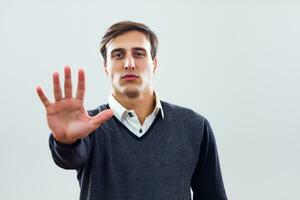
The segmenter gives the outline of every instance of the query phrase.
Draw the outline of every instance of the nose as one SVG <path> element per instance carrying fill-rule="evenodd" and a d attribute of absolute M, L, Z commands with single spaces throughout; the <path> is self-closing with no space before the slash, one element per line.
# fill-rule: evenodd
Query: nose
<path fill-rule="evenodd" d="M 135 65 L 134 58 L 130 56 L 125 59 L 124 68 L 127 69 L 134 69 L 135 67 Z"/>

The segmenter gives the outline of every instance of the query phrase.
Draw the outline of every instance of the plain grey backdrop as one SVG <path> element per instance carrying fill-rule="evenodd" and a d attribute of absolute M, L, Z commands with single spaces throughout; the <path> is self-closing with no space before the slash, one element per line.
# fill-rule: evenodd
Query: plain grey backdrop
<path fill-rule="evenodd" d="M 79 199 L 79 188 L 75 171 L 69 171 L 58 168 L 52 160 L 48 146 L 49 130 L 46 123 L 45 112 L 35 92 L 35 87 L 40 84 L 52 100 L 52 72 L 57 71 L 62 73 L 64 65 L 70 65 L 75 76 L 79 67 L 85 68 L 87 79 L 87 91 L 85 101 L 86 109 L 92 109 L 107 101 L 110 90 L 110 83 L 104 74 L 101 56 L 98 49 L 100 40 L 105 31 L 112 23 L 122 20 L 133 20 L 148 24 L 157 34 L 160 42 L 158 56 L 159 67 L 155 77 L 155 88 L 163 100 L 191 108 L 208 118 L 213 128 L 217 141 L 224 182 L 230 200 L 300 199 L 299 191 L 300 165 L 299 125 L 300 115 L 300 4 L 295 1 L 182 1 L 133 1 L 68 1 L 0 0 L 0 58 L 1 82 L 0 86 L 1 124 L 0 153 L 0 199 L 5 200 L 34 199 Z M 77 79 L 73 75 L 74 85 Z"/>

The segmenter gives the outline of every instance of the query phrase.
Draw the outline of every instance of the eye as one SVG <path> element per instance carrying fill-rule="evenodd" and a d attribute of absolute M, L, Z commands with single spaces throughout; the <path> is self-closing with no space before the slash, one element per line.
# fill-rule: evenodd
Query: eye
<path fill-rule="evenodd" d="M 115 52 L 112 54 L 112 58 L 119 59 L 123 57 L 123 53 L 121 52 Z"/>
<path fill-rule="evenodd" d="M 146 55 L 146 53 L 144 51 L 140 50 L 136 50 L 134 53 L 135 56 L 139 58 L 145 57 Z"/>

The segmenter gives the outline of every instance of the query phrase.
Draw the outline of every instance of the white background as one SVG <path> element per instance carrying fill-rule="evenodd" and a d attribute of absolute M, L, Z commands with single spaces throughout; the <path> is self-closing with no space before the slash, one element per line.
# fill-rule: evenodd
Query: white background
<path fill-rule="evenodd" d="M 0 0 L 0 92 L 1 125 L 0 150 L 0 199 L 7 200 L 34 199 L 50 200 L 55 199 L 79 199 L 79 188 L 75 171 L 69 171 L 58 168 L 52 160 L 48 146 L 49 130 L 46 123 L 44 109 L 35 92 L 35 87 L 40 84 L 52 100 L 52 72 L 57 71 L 63 73 L 63 65 L 71 65 L 74 75 L 79 67 L 85 68 L 87 78 L 86 109 L 92 109 L 107 101 L 110 90 L 110 84 L 103 71 L 102 60 L 98 48 L 101 37 L 112 23 L 122 20 L 133 20 L 146 23 L 157 33 L 160 42 L 158 56 L 159 68 L 155 78 L 155 87 L 162 99 L 177 104 L 191 108 L 207 117 L 211 123 L 216 136 L 224 181 L 229 200 L 300 199 L 299 191 L 300 165 L 299 125 L 300 113 L 300 55 L 300 3 L 289 1 L 176 1 L 68 1 Z"/>

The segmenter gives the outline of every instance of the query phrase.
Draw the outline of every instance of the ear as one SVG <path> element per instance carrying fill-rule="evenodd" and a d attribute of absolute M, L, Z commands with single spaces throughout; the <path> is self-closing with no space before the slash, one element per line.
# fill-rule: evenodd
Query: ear
<path fill-rule="evenodd" d="M 107 68 L 107 64 L 105 60 L 103 63 L 104 70 L 107 77 L 109 77 L 108 69 Z"/>
<path fill-rule="evenodd" d="M 154 75 L 157 69 L 157 58 L 156 56 L 153 60 L 153 66 L 154 64 L 153 73 Z"/>

